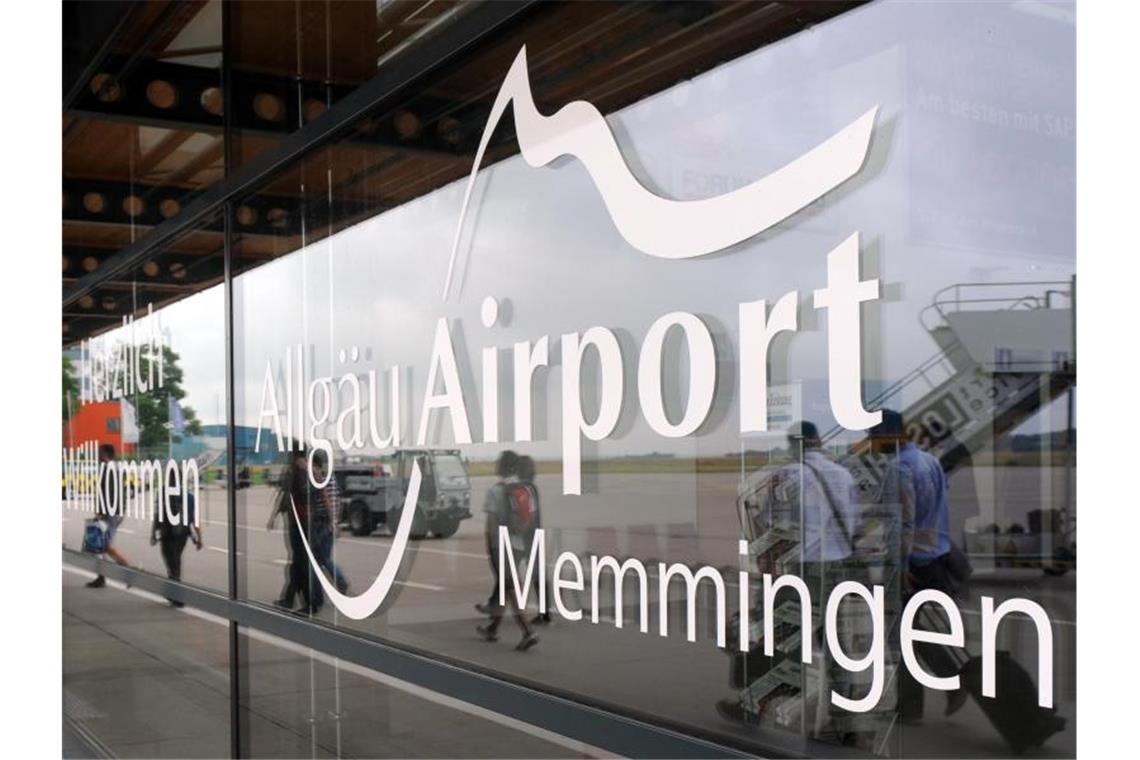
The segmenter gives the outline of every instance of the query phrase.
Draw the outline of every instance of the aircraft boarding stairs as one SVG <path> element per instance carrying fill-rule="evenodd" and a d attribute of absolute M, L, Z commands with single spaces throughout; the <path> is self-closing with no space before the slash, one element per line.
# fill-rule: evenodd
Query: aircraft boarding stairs
<path fill-rule="evenodd" d="M 891 408 L 902 412 L 909 439 L 939 458 L 948 474 L 971 462 L 974 455 L 984 450 L 997 457 L 998 442 L 1034 414 L 1073 388 L 1076 378 L 1073 306 L 1074 281 L 1050 282 L 961 283 L 942 289 L 920 314 L 920 321 L 940 350 L 864 404 L 869 409 Z M 841 439 L 852 432 L 838 426 L 821 435 L 824 448 L 838 454 L 838 460 L 854 474 L 863 502 L 876 502 L 890 457 L 872 452 L 868 435 L 844 445 Z M 745 536 L 755 538 L 757 510 L 765 501 L 765 493 L 773 466 L 751 475 L 742 487 L 738 505 Z M 1070 515 L 1043 514 L 1040 526 L 1030 526 L 1029 534 L 1037 533 L 1037 548 L 1052 557 L 1058 545 L 1068 547 L 1072 532 Z M 1021 543 L 1008 552 L 1027 559 L 1035 540 L 1032 535 L 976 537 L 965 536 L 967 554 L 1002 555 L 998 543 Z M 1040 532 L 1057 534 L 1042 542 Z"/>

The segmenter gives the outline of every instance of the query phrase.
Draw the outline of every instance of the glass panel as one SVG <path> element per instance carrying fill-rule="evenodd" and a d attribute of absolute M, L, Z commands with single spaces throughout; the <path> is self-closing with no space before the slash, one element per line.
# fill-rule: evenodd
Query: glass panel
<path fill-rule="evenodd" d="M 65 336 L 72 342 L 64 352 L 65 374 L 71 378 L 63 409 L 65 462 L 63 519 L 65 546 L 80 550 L 89 518 L 113 510 L 111 559 L 217 591 L 229 589 L 226 560 L 228 515 L 224 471 L 226 459 L 225 312 L 222 279 L 224 271 L 222 229 L 218 219 L 211 219 L 132 270 L 105 283 L 64 314 Z M 103 465 L 103 476 L 93 476 L 101 445 L 111 446 L 114 461 Z M 102 477 L 108 496 L 98 506 L 93 477 Z"/>
<path fill-rule="evenodd" d="M 122 590 L 117 582 L 97 591 L 84 586 L 92 574 L 65 566 L 63 574 L 63 714 L 66 727 L 115 758 L 209 758 L 230 756 L 228 630 L 224 621 L 172 608 L 144 592 Z"/>
<path fill-rule="evenodd" d="M 502 716 L 472 707 L 447 696 L 425 690 L 257 631 L 243 629 L 239 645 L 242 664 L 241 731 L 245 743 L 241 754 L 246 757 L 297 758 L 334 757 L 445 757 L 460 754 L 466 757 L 597 757 L 590 748 Z"/>
<path fill-rule="evenodd" d="M 1075 734 L 1075 356 L 1072 343 L 1074 102 L 1072 9 L 1037 15 L 1023 5 L 872 3 L 770 45 L 804 19 L 771 4 L 568 4 L 541 9 L 315 152 L 237 203 L 235 305 L 238 439 L 251 485 L 240 493 L 242 595 L 613 709 L 762 753 L 774 745 L 810 753 L 827 743 L 881 756 L 939 756 L 951 740 L 960 755 L 1072 753 Z M 536 471 L 526 497 L 540 505 L 547 601 L 581 562 L 582 589 L 565 591 L 536 647 L 516 653 L 513 624 L 476 633 L 496 580 L 499 533 L 484 534 L 486 502 L 513 533 L 524 496 L 497 483 L 504 448 L 532 457 Z M 690 206 L 622 215 L 622 199 L 657 209 L 635 185 L 679 202 L 758 192 L 752 184 L 823 144 L 848 145 L 865 135 L 849 177 L 694 257 L 645 254 L 691 250 L 695 232 L 719 233 L 728 221 L 680 224 Z M 932 675 L 962 677 L 949 705 L 909 680 L 901 636 L 905 606 L 919 590 L 946 590 L 962 614 L 964 648 L 918 644 L 919 661 Z M 541 116 L 581 99 L 603 112 L 620 156 L 583 160 L 580 130 L 534 117 L 527 157 L 515 156 L 527 90 Z M 417 115 L 425 134 L 456 118 L 461 156 L 358 147 L 356 141 L 402 109 Z M 468 203 L 467 180 L 489 111 L 513 62 L 511 118 L 491 135 Z M 1050 621 L 1041 631 L 1019 612 L 1003 617 L 988 656 L 981 625 L 987 601 L 1031 601 Z M 827 601 L 844 580 L 882 589 L 881 616 L 851 596 L 828 624 Z M 763 573 L 803 578 L 804 603 L 789 588 L 765 609 Z M 896 410 L 869 438 L 864 411 Z M 852 701 L 872 694 L 866 710 L 830 705 L 831 690 Z M 997 697 L 981 694 L 980 673 L 996 668 Z M 836 657 L 876 652 L 881 671 Z M 607 558 L 629 564 L 619 596 Z M 1040 631 L 1052 636 L 1051 658 L 1037 662 Z M 290 463 L 299 443 L 326 454 Z M 764 617 L 773 621 L 773 655 L 764 653 Z M 422 102 L 445 94 L 451 104 L 434 111 Z M 692 591 L 678 575 L 706 571 Z M 813 633 L 801 633 L 800 611 L 811 612 Z M 919 627 L 951 624 L 924 612 Z M 750 616 L 741 653 L 740 607 Z M 663 330 L 665 314 L 688 328 Z"/>

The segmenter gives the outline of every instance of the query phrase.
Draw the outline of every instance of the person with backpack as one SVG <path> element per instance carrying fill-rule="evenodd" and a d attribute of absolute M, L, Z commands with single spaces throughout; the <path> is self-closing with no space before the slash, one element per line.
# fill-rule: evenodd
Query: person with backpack
<path fill-rule="evenodd" d="M 193 493 L 185 493 L 178 499 L 169 503 L 169 511 L 178 520 L 178 524 L 173 524 L 166 517 L 161 506 L 156 512 L 151 529 L 150 542 L 152 546 L 159 543 L 168 578 L 175 581 L 181 581 L 182 557 L 187 541 L 192 539 L 198 552 L 204 547 L 200 527 L 196 525 L 196 502 Z M 170 604 L 175 607 L 184 607 L 182 602 L 171 599 Z"/>
<path fill-rule="evenodd" d="M 129 562 L 125 556 L 114 547 L 114 535 L 125 518 L 123 512 L 123 503 L 118 504 L 118 514 L 110 514 L 110 505 L 120 498 L 115 495 L 116 484 L 109 465 L 115 460 L 116 454 L 113 444 L 106 443 L 99 446 L 99 470 L 96 520 L 105 523 L 105 528 L 98 554 L 103 554 L 112 559 L 119 565 L 129 566 Z M 106 583 L 106 577 L 99 573 L 96 578 L 86 584 L 87 588 L 103 588 Z"/>
<path fill-rule="evenodd" d="M 486 545 L 495 583 L 494 592 L 487 606 L 476 605 L 478 609 L 490 615 L 490 621 L 477 627 L 477 632 L 485 641 L 498 641 L 498 629 L 505 611 L 505 605 L 510 607 L 523 635 L 516 649 L 523 652 L 538 643 L 538 637 L 532 630 L 511 589 L 507 593 L 504 605 L 498 598 L 498 544 L 500 527 L 507 527 L 512 549 L 516 554 L 528 548 L 525 521 L 534 521 L 534 501 L 531 497 L 532 491 L 519 481 L 517 474 L 519 457 L 514 451 L 506 450 L 501 453 L 496 465 L 496 471 L 499 479 L 488 491 L 484 504 Z M 529 535 L 533 539 L 533 529 Z"/>
<path fill-rule="evenodd" d="M 528 525 L 520 526 L 520 530 L 524 533 L 525 538 L 526 556 L 528 560 L 534 546 L 534 537 L 537 530 L 542 527 L 541 502 L 538 490 L 535 483 L 536 473 L 536 466 L 534 461 L 529 455 L 523 455 L 518 458 L 517 469 L 517 475 L 521 485 L 528 489 L 531 502 L 533 506 L 532 517 Z M 546 611 L 542 611 L 531 620 L 532 624 L 545 625 L 551 623 L 551 615 L 548 607 Z M 540 590 L 540 578 L 536 573 L 534 579 L 536 595 Z M 546 596 L 548 605 L 552 603 L 552 593 L 549 588 Z"/>

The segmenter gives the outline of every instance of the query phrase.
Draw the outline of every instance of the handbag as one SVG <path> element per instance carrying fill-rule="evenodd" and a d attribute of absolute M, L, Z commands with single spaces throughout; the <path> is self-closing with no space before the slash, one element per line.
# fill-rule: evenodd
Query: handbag
<path fill-rule="evenodd" d="M 968 557 L 955 542 L 951 539 L 950 548 L 945 560 L 947 570 L 955 584 L 955 591 L 959 593 L 963 592 L 972 575 L 973 569 Z"/>

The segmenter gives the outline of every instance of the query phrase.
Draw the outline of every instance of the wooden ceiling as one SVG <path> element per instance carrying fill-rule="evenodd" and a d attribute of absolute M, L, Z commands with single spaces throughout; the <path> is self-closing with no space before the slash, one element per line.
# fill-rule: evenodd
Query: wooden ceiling
<path fill-rule="evenodd" d="M 532 86 L 538 107 L 547 114 L 571 100 L 588 99 L 605 114 L 841 12 L 859 3 L 817 2 L 719 2 L 551 3 L 538 5 L 457 62 L 419 80 L 395 103 L 387 104 L 349 128 L 337 142 L 317 148 L 238 203 L 233 224 L 238 272 L 298 248 L 302 217 L 310 240 L 418 197 L 469 173 L 480 134 L 503 76 L 523 43 L 527 45 Z M 142 238 L 204 188 L 223 179 L 224 142 L 222 126 L 220 2 L 148 1 L 135 4 L 124 28 L 80 96 L 63 115 L 63 274 L 65 291 L 124 246 Z M 232 3 L 233 45 L 226 53 L 233 68 L 231 159 L 238 165 L 270 148 L 376 74 L 377 66 L 411 46 L 430 45 L 434 30 L 461 21 L 468 6 L 448 0 L 306 2 L 242 1 Z M 64 345 L 117 326 L 123 315 L 172 302 L 221 281 L 223 236 L 220 218 L 166 247 L 128 276 L 119 276 L 64 313 Z M 485 162 L 499 161 L 518 151 L 509 117 L 497 131 Z"/>

